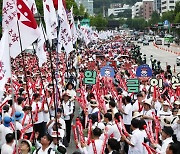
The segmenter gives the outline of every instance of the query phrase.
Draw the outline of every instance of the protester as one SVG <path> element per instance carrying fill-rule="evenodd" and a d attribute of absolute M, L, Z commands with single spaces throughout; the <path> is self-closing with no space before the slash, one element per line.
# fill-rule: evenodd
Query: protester
<path fill-rule="evenodd" d="M 14 137 L 13 133 L 8 133 L 8 135 L 7 133 L 5 137 L 6 139 L 6 143 L 2 145 L 1 149 L 1 153 L 4 154 L 12 154 L 14 150 Z"/>

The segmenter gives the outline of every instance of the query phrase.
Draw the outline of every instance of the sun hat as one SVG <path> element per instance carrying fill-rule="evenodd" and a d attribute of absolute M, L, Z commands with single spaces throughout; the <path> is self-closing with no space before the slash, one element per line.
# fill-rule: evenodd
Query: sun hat
<path fill-rule="evenodd" d="M 90 106 L 94 107 L 98 106 L 97 101 L 95 99 L 91 99 L 90 102 Z"/>
<path fill-rule="evenodd" d="M 144 104 L 147 104 L 151 106 L 152 104 L 151 103 L 151 99 L 146 99 L 144 102 Z"/>
<path fill-rule="evenodd" d="M 30 141 L 26 139 L 21 139 L 20 141 L 19 139 L 19 144 L 21 144 L 23 142 L 27 143 L 28 147 L 29 147 L 29 151 L 27 152 L 31 152 L 32 145 Z"/>
<path fill-rule="evenodd" d="M 180 105 L 180 101 L 175 101 L 174 104 L 179 105 Z"/>
<path fill-rule="evenodd" d="M 15 120 L 19 120 L 23 118 L 24 114 L 22 112 L 16 111 L 14 117 L 15 115 Z"/>
<path fill-rule="evenodd" d="M 164 101 L 163 105 L 166 106 L 170 106 L 168 102 L 166 101 Z"/>
<path fill-rule="evenodd" d="M 7 116 L 5 116 L 3 120 L 3 123 L 5 127 L 9 127 L 10 126 L 10 122 L 12 122 L 12 118 L 11 118 Z"/>
<path fill-rule="evenodd" d="M 142 116 L 142 114 L 138 112 L 134 112 L 132 119 L 137 118 Z"/>

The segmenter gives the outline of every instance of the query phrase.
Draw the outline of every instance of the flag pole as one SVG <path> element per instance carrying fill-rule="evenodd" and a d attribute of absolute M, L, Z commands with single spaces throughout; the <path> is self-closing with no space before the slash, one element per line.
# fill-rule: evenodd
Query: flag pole
<path fill-rule="evenodd" d="M 58 123 L 57 118 L 57 105 L 56 107 L 57 103 L 56 104 L 57 101 L 55 95 L 55 89 L 54 85 L 55 73 L 53 68 L 52 59 L 52 48 L 50 46 L 49 40 L 46 40 L 45 33 L 43 29 L 43 35 L 46 41 L 45 44 L 47 48 L 47 50 L 49 54 L 48 55 L 50 56 L 50 60 L 51 66 L 50 65 L 51 69 L 51 75 L 53 90 L 54 103 L 55 117 L 56 127 L 57 131 L 56 129 L 57 133 L 57 137 L 58 145 L 59 147 L 58 132 L 58 126 L 57 121 Z M 38 14 L 40 22 L 42 22 L 41 19 L 41 17 L 39 13 Z"/>
<path fill-rule="evenodd" d="M 14 110 L 15 110 L 14 94 L 14 91 L 12 79 L 12 72 L 11 61 L 10 52 L 10 48 L 9 51 L 9 57 L 10 69 L 11 75 L 10 79 L 11 83 L 11 90 L 12 92 L 11 93 L 13 105 Z M 15 139 L 16 147 L 15 145 L 16 154 L 18 154 L 18 148 L 17 143 L 18 145 L 17 138 L 17 134 L 16 121 L 15 112 L 14 112 L 14 116 L 15 122 L 14 120 L 14 125 L 15 131 L 14 129 L 15 133 Z"/>
<path fill-rule="evenodd" d="M 42 76 L 39 65 L 38 59 L 36 53 L 36 51 L 34 47 L 34 44 L 32 44 L 34 52 L 34 55 L 36 59 L 39 72 L 40 72 L 40 77 L 42 86 L 44 90 L 45 98 L 48 109 L 50 121 L 52 118 L 50 112 L 49 106 L 48 103 L 45 89 L 44 84 L 42 77 Z"/>
<path fill-rule="evenodd" d="M 28 96 L 29 106 L 31 106 L 30 97 L 28 86 L 27 75 L 26 74 L 25 67 L 25 63 L 24 59 L 25 53 L 23 53 L 22 44 L 20 31 L 19 26 L 18 19 L 17 21 L 17 25 L 19 37 L 20 46 L 22 59 L 23 61 L 23 68 L 25 77 L 26 81 L 25 79 L 26 85 L 26 89 Z M 31 120 L 33 125 L 34 125 L 32 111 L 32 109 L 30 113 L 31 113 Z M 33 126 L 33 130 L 34 132 L 34 128 Z"/>

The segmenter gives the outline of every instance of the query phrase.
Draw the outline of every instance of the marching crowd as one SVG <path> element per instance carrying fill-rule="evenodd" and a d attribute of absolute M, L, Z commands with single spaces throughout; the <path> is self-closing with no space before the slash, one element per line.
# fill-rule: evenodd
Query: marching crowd
<path fill-rule="evenodd" d="M 78 149 L 72 153 L 77 154 L 116 154 L 120 153 L 135 154 L 151 154 L 155 153 L 170 154 L 180 154 L 180 97 L 179 88 L 172 89 L 172 73 L 168 66 L 167 70 L 157 69 L 151 65 L 153 72 L 153 78 L 163 78 L 163 90 L 156 86 L 150 86 L 150 78 L 140 78 L 139 93 L 129 93 L 126 83 L 127 79 L 132 79 L 136 78 L 136 70 L 137 66 L 143 64 L 142 55 L 139 48 L 133 44 L 127 45 L 123 38 L 119 37 L 115 37 L 108 41 L 100 41 L 83 48 L 79 48 L 69 54 L 68 59 L 64 53 L 48 52 L 48 61 L 39 68 L 37 57 L 32 53 L 24 52 L 16 58 L 11 60 L 12 64 L 12 79 L 7 82 L 4 89 L 3 99 L 1 101 L 0 149 L 2 154 L 43 154 L 66 153 L 72 139 Z M 86 70 L 96 71 L 95 84 L 85 84 L 84 79 Z M 104 76 L 101 75 L 101 68 L 107 64 L 112 66 L 114 70 L 114 77 Z M 91 76 L 89 80 L 93 80 Z M 76 114 L 78 109 L 78 115 Z"/>

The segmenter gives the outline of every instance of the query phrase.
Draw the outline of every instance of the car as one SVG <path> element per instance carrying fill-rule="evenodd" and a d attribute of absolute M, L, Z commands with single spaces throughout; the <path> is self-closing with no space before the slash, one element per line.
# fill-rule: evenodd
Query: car
<path fill-rule="evenodd" d="M 180 66 L 180 57 L 179 55 L 176 59 L 176 65 L 179 66 Z"/>
<path fill-rule="evenodd" d="M 162 45 L 162 40 L 161 39 L 157 39 L 155 42 L 156 45 Z"/>
<path fill-rule="evenodd" d="M 170 46 L 170 42 L 168 41 L 164 41 L 164 45 Z"/>
<path fill-rule="evenodd" d="M 143 41 L 143 46 L 148 45 L 149 45 L 149 42 L 146 40 Z"/>
<path fill-rule="evenodd" d="M 143 43 L 143 40 L 142 39 L 138 39 L 137 43 Z"/>
<path fill-rule="evenodd" d="M 153 42 L 154 40 L 154 39 L 151 35 L 148 40 L 148 42 Z"/>

